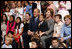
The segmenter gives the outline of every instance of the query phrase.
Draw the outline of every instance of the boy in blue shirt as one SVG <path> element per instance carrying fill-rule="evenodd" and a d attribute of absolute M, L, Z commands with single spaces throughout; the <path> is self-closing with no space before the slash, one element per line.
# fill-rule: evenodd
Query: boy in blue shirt
<path fill-rule="evenodd" d="M 64 18 L 65 23 L 62 28 L 61 33 L 61 42 L 65 41 L 66 40 L 67 45 L 69 42 L 68 38 L 69 40 L 71 37 L 71 16 L 70 15 L 66 15 Z"/>

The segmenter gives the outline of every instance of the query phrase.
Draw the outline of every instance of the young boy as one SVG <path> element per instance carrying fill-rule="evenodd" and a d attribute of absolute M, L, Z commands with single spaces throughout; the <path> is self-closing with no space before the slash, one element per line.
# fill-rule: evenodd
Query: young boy
<path fill-rule="evenodd" d="M 3 44 L 1 48 L 12 48 L 12 45 L 10 44 L 11 40 L 11 37 L 10 39 L 7 35 L 5 39 L 5 44 Z"/>
<path fill-rule="evenodd" d="M 42 13 L 39 18 L 39 22 L 40 20 L 38 27 L 39 31 L 39 35 L 41 36 L 45 33 L 44 32 L 48 30 L 48 26 L 44 19 L 44 17 Z"/>
<path fill-rule="evenodd" d="M 10 31 L 9 31 L 7 35 L 7 36 L 11 38 L 12 40 L 11 45 L 12 43 L 12 48 L 17 48 L 17 44 L 13 36 L 14 32 Z"/>
<path fill-rule="evenodd" d="M 58 38 L 54 37 L 52 39 L 52 46 L 51 44 L 49 48 L 58 48 L 59 46 L 59 42 Z"/>
<path fill-rule="evenodd" d="M 60 37 L 61 31 L 63 24 L 64 23 L 60 20 L 62 20 L 62 16 L 60 14 L 56 14 L 58 15 L 55 15 L 55 22 L 56 22 L 54 26 L 54 30 L 53 37 Z"/>
<path fill-rule="evenodd" d="M 70 15 L 66 15 L 64 18 L 65 23 L 62 27 L 61 34 L 61 42 L 66 41 L 66 44 L 69 44 L 69 39 L 71 39 L 71 16 Z"/>

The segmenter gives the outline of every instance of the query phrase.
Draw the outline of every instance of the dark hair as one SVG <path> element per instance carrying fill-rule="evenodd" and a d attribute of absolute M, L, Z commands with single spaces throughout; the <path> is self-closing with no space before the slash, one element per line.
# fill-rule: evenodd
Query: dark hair
<path fill-rule="evenodd" d="M 10 16 L 13 17 L 13 21 L 11 22 L 13 22 L 12 25 L 13 26 L 15 20 L 15 16 L 13 15 Z M 10 27 L 10 23 L 11 23 L 9 20 L 9 25 Z"/>
<path fill-rule="evenodd" d="M 42 45 L 40 43 L 40 39 L 34 38 L 33 37 L 32 42 L 37 42 L 35 43 L 39 46 L 36 48 L 42 48 Z"/>
<path fill-rule="evenodd" d="M 5 15 L 6 18 L 5 23 L 7 26 L 7 20 L 8 22 L 7 16 L 8 15 L 4 14 L 2 15 L 1 24 L 3 21 L 3 15 Z"/>
<path fill-rule="evenodd" d="M 13 36 L 14 32 L 10 31 L 8 31 L 7 36 L 10 32 Z"/>
<path fill-rule="evenodd" d="M 10 16 L 13 17 L 13 23 L 15 20 L 15 16 L 13 15 Z"/>
<path fill-rule="evenodd" d="M 21 18 L 19 17 L 15 18 L 18 19 L 19 18 L 20 22 L 20 23 L 16 23 L 15 28 L 16 30 L 17 24 L 19 29 L 20 29 L 21 20 Z"/>
<path fill-rule="evenodd" d="M 61 42 L 59 46 L 60 47 L 66 48 Z"/>
<path fill-rule="evenodd" d="M 42 16 L 44 19 L 44 16 L 42 12 L 39 17 Z"/>
<path fill-rule="evenodd" d="M 59 39 L 56 37 L 54 37 L 53 36 L 52 41 L 54 40 L 58 40 L 56 41 L 59 42 Z"/>
<path fill-rule="evenodd" d="M 60 20 L 61 18 L 62 20 L 62 16 L 60 14 L 56 14 L 55 17 L 58 16 Z"/>

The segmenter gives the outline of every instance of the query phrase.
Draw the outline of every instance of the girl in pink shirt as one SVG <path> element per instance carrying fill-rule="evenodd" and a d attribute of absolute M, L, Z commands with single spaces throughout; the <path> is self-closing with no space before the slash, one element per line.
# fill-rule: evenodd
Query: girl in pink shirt
<path fill-rule="evenodd" d="M 6 33 L 7 35 L 8 31 L 10 31 L 14 32 L 16 22 L 15 24 L 15 18 L 12 14 L 9 18 L 9 21 L 7 21 L 7 26 Z"/>

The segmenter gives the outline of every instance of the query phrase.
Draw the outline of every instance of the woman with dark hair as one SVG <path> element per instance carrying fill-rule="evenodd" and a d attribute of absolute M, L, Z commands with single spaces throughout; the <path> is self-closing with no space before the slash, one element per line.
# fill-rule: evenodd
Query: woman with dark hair
<path fill-rule="evenodd" d="M 6 32 L 7 24 L 7 19 L 8 21 L 6 14 L 3 14 L 1 21 L 1 29 L 2 33 L 2 37 L 3 39 L 5 34 L 6 36 Z"/>
<path fill-rule="evenodd" d="M 25 19 L 24 27 L 24 31 L 22 35 L 23 37 L 24 44 L 24 48 L 29 48 L 29 43 L 31 40 L 31 36 L 27 34 L 28 30 L 29 30 L 30 24 L 31 15 L 27 12 L 25 16 L 26 16 Z"/>
<path fill-rule="evenodd" d="M 22 45 L 22 48 L 24 48 L 23 44 L 23 40 L 22 36 L 24 24 L 22 23 L 21 22 L 21 18 L 19 17 L 16 18 L 16 23 L 14 33 L 14 37 L 15 39 L 18 44 L 18 48 L 20 48 Z M 21 43 L 21 44 L 20 45 L 20 43 Z"/>
<path fill-rule="evenodd" d="M 6 14 L 3 14 L 2 16 L 1 23 L 3 23 L 7 24 L 7 19 L 8 21 Z"/>
<path fill-rule="evenodd" d="M 15 18 L 12 14 L 9 18 L 9 21 L 7 21 L 7 26 L 6 33 L 7 35 L 8 31 L 13 31 L 14 33 L 15 23 L 16 25 L 15 20 Z"/>

